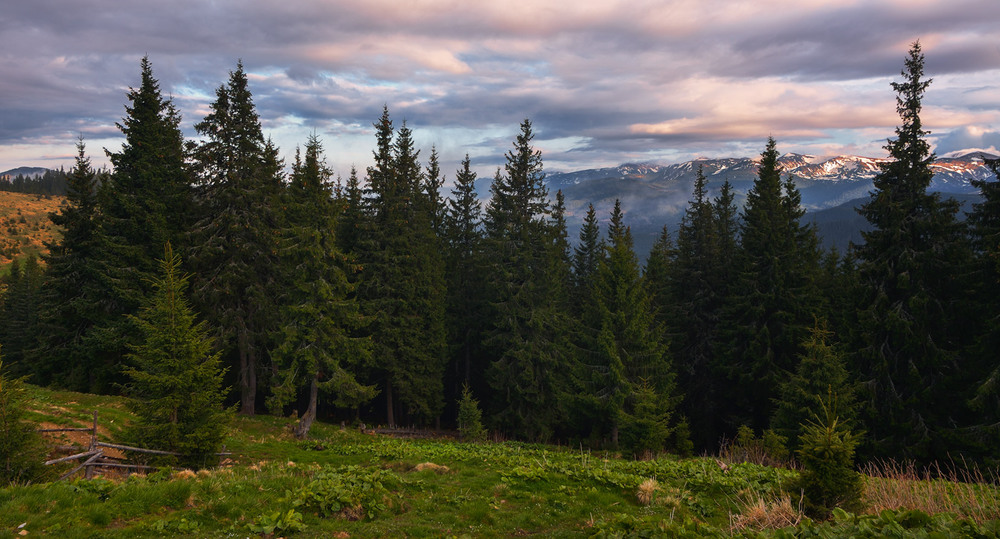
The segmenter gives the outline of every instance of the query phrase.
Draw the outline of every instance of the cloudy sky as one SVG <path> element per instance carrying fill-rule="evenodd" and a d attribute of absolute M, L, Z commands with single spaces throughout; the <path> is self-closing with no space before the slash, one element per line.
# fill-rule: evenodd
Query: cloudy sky
<path fill-rule="evenodd" d="M 890 82 L 898 79 L 909 44 L 919 39 L 926 55 L 926 73 L 934 79 L 925 100 L 924 120 L 939 154 L 962 148 L 1000 148 L 1000 1 L 994 0 L 472 0 L 171 0 L 19 0 L 6 2 L 0 14 L 0 171 L 19 166 L 71 167 L 75 141 L 81 134 L 95 163 L 106 163 L 103 148 L 116 148 L 128 88 L 139 84 L 139 59 L 148 53 L 157 79 L 182 112 L 184 132 L 194 138 L 193 127 L 240 58 L 245 65 L 264 128 L 288 156 L 314 132 L 323 139 L 329 164 L 340 174 L 369 165 L 374 144 L 372 125 L 385 103 L 397 125 L 405 119 L 426 154 L 436 144 L 449 177 L 466 152 L 482 175 L 491 176 L 524 118 L 532 119 L 547 171 L 564 171 L 642 161 L 672 163 L 699 157 L 758 155 L 771 134 L 782 153 L 885 155 L 882 147 L 898 122 Z"/>

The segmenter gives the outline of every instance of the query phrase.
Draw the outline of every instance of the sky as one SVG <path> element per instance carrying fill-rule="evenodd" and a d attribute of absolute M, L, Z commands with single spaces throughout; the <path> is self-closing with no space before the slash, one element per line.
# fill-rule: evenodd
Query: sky
<path fill-rule="evenodd" d="M 1000 149 L 1000 1 L 994 0 L 479 0 L 171 0 L 11 0 L 0 12 L 0 171 L 20 166 L 71 167 L 80 136 L 94 164 L 106 165 L 105 149 L 116 151 L 123 140 L 116 125 L 125 114 L 126 92 L 140 82 L 140 59 L 147 54 L 161 89 L 180 110 L 185 136 L 197 138 L 193 126 L 205 116 L 216 90 L 242 60 L 264 128 L 288 161 L 312 133 L 320 136 L 329 164 L 339 176 L 371 165 L 375 140 L 372 125 L 386 105 L 397 127 L 405 120 L 425 158 L 435 145 L 449 180 L 467 152 L 480 177 L 492 177 L 525 119 L 531 119 L 546 171 L 571 171 L 633 162 L 676 163 L 699 157 L 758 156 L 772 135 L 781 153 L 885 156 L 883 147 L 899 122 L 891 82 L 899 79 L 908 48 L 918 39 L 926 56 L 926 75 L 934 80 L 925 95 L 922 119 L 938 155 L 965 148 Z"/>

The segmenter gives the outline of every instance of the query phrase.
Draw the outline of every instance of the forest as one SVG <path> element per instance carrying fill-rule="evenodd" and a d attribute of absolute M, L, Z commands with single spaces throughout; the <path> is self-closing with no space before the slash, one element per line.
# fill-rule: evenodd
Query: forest
<path fill-rule="evenodd" d="M 620 203 L 605 217 L 590 208 L 578 238 L 568 238 L 562 194 L 548 192 L 531 120 L 525 120 L 493 179 L 478 178 L 467 155 L 447 191 L 436 148 L 422 155 L 406 122 L 395 125 L 387 106 L 374 122 L 374 165 L 341 178 L 327 168 L 322 140 L 311 135 L 288 164 L 264 133 L 242 63 L 217 90 L 208 115 L 195 124 L 198 140 L 185 140 L 176 106 L 162 94 L 148 57 L 141 62 L 141 83 L 127 94 L 121 150 L 109 152 L 112 170 L 94 170 L 81 139 L 74 168 L 66 172 L 66 204 L 50 218 L 64 233 L 41 260 L 21 260 L 10 269 L 0 297 L 0 340 L 4 372 L 41 386 L 145 398 L 149 417 L 167 410 L 198 415 L 200 422 L 222 421 L 225 404 L 246 415 L 294 416 L 295 435 L 306 438 L 315 419 L 399 426 L 468 429 L 473 419 L 499 438 L 618 449 L 629 455 L 712 453 L 743 430 L 796 450 L 808 425 L 830 419 L 857 437 L 859 457 L 982 463 L 994 467 L 1000 460 L 1000 183 L 979 181 L 982 199 L 963 220 L 955 202 L 928 191 L 933 155 L 920 119 L 921 101 L 929 86 L 919 45 L 913 45 L 895 90 L 900 123 L 885 147 L 892 159 L 878 174 L 870 199 L 858 210 L 873 227 L 848 252 L 822 251 L 814 227 L 804 223 L 797 188 L 778 166 L 778 142 L 768 138 L 761 153 L 758 176 L 742 208 L 727 183 L 711 198 L 706 177 L 700 174 L 678 230 L 665 229 L 646 260 L 640 262 Z M 476 182 L 490 181 L 490 198 L 478 199 Z"/>

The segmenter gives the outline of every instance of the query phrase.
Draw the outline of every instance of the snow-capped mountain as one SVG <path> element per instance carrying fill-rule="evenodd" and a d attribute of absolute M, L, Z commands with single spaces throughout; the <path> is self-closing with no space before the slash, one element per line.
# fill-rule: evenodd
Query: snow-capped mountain
<path fill-rule="evenodd" d="M 568 223 L 572 240 L 589 204 L 593 203 L 600 219 L 607 220 L 615 198 L 620 199 L 635 238 L 637 251 L 644 254 L 665 223 L 673 231 L 689 201 L 699 166 L 708 180 L 709 194 L 714 197 L 726 179 L 733 185 L 738 204 L 742 203 L 756 176 L 759 160 L 752 158 L 729 158 L 713 159 L 701 158 L 683 163 L 668 165 L 629 163 L 616 167 L 549 174 L 546 179 L 551 194 L 561 189 L 566 199 Z M 873 187 L 873 180 L 887 159 L 856 156 L 841 156 L 826 158 L 797 154 L 787 154 L 779 158 L 783 177 L 791 176 L 801 195 L 803 208 L 812 213 L 830 209 L 868 197 Z M 977 150 L 953 153 L 937 159 L 932 165 L 934 176 L 929 189 L 965 199 L 978 193 L 971 181 L 995 178 L 995 174 L 985 163 L 985 159 L 997 159 L 996 155 Z M 838 243 L 827 238 L 827 243 Z"/>

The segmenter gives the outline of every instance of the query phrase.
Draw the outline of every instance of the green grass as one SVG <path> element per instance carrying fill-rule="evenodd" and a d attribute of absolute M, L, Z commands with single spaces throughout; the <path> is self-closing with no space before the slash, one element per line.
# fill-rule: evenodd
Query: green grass
<path fill-rule="evenodd" d="M 901 511 L 862 517 L 839 514 L 833 523 L 816 524 L 803 520 L 797 528 L 775 531 L 748 528 L 732 533 L 729 525 L 756 500 L 762 512 L 784 496 L 782 485 L 796 472 L 750 464 L 732 464 L 725 474 L 712 458 L 679 459 L 667 456 L 651 461 L 627 461 L 611 453 L 509 442 L 474 444 L 445 440 L 399 440 L 318 422 L 309 441 L 294 441 L 287 428 L 288 419 L 272 417 L 236 418 L 226 446 L 235 453 L 233 466 L 191 474 L 164 470 L 150 475 L 14 486 L 0 490 L 0 538 L 26 529 L 31 537 L 249 537 L 253 536 L 338 537 L 503 537 L 532 535 L 548 537 L 691 537 L 745 535 L 835 537 L 848 530 L 859 538 L 907 526 L 937 526 L 949 533 L 966 525 L 984 537 L 998 536 L 1000 528 L 937 516 L 928 521 Z M 36 404 L 32 418 L 56 424 L 88 424 L 97 408 L 103 435 L 110 437 L 130 418 L 124 399 L 30 388 Z M 639 484 L 653 477 L 659 486 L 648 506 L 636 497 Z M 418 471 L 418 465 L 430 462 L 438 465 Z"/>

